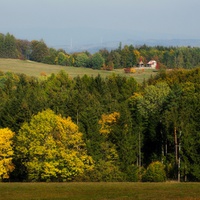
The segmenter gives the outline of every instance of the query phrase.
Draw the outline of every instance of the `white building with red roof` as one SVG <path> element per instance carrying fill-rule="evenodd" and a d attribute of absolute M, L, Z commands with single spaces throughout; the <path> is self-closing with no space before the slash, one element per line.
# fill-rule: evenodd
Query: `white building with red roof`
<path fill-rule="evenodd" d="M 157 65 L 157 62 L 155 60 L 151 60 L 147 63 L 147 67 L 151 67 L 152 69 L 156 69 Z"/>

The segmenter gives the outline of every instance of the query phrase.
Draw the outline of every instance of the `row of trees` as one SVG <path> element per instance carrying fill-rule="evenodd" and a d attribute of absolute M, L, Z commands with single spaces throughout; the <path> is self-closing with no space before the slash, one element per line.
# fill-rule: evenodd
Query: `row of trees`
<path fill-rule="evenodd" d="M 53 48 L 49 48 L 42 39 L 39 41 L 35 40 L 31 41 L 15 39 L 16 38 L 8 33 L 7 35 L 0 34 L 0 57 L 5 58 L 14 58 L 29 59 L 34 61 L 41 62 L 49 64 L 56 64 L 65 66 L 86 67 L 97 69 L 101 69 L 103 66 L 103 69 L 111 70 L 115 68 L 126 68 L 130 67 L 137 66 L 138 62 L 142 60 L 146 64 L 150 60 L 156 60 L 160 68 L 183 68 L 190 69 L 196 67 L 200 65 L 200 47 L 165 47 L 161 46 L 149 47 L 145 45 L 141 46 L 134 47 L 133 45 L 126 45 L 122 47 L 121 42 L 117 49 L 109 51 L 105 49 L 102 49 L 95 53 L 93 55 L 86 51 L 69 54 L 62 49 L 57 50 Z"/>
<path fill-rule="evenodd" d="M 167 178 L 194 181 L 200 181 L 200 158 L 199 154 L 200 148 L 200 115 L 200 68 L 190 70 L 184 70 L 162 71 L 155 77 L 140 86 L 134 79 L 113 75 L 106 78 L 85 76 L 72 79 L 62 71 L 56 75 L 52 75 L 43 80 L 21 74 L 5 73 L 0 73 L 0 95 L 1 99 L 0 106 L 0 136 L 5 135 L 1 132 L 11 132 L 8 146 L 11 145 L 12 149 L 7 148 L 8 153 L 1 147 L 5 142 L 0 141 L 0 160 L 8 159 L 7 173 L 1 172 L 1 178 L 6 179 L 10 175 L 10 180 L 47 181 L 65 181 L 70 180 L 93 181 L 163 181 Z M 157 169 L 159 176 L 154 174 Z M 6 166 L 3 160 L 1 165 Z"/>

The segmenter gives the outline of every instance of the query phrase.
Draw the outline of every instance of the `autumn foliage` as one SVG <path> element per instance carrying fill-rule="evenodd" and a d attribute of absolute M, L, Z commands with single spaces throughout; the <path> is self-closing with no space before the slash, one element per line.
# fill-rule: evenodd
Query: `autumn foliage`
<path fill-rule="evenodd" d="M 13 142 L 12 140 L 14 136 L 14 133 L 10 130 L 7 128 L 2 128 L 4 129 L 0 129 L 0 180 L 4 179 L 8 179 L 10 174 L 14 169 L 14 166 L 12 162 L 13 157 L 14 153 L 13 148 Z"/>
<path fill-rule="evenodd" d="M 99 123 L 101 126 L 100 133 L 103 134 L 107 135 L 108 134 L 110 133 L 111 129 L 113 124 L 116 123 L 120 116 L 121 115 L 117 112 L 113 112 L 113 113 L 107 115 L 105 114 L 102 115 L 100 121 L 99 119 Z"/>
<path fill-rule="evenodd" d="M 84 142 L 82 138 L 82 133 L 78 132 L 78 127 L 71 121 L 71 117 L 66 119 L 56 115 L 51 110 L 47 110 L 37 114 L 33 117 L 30 123 L 24 123 L 17 137 L 17 151 L 18 157 L 21 161 L 23 165 L 27 168 L 28 176 L 28 180 L 33 181 L 50 181 L 57 180 L 61 181 L 72 180 L 75 176 L 83 174 L 85 170 L 91 170 L 93 165 L 93 161 L 91 157 L 87 155 L 86 147 Z"/>
<path fill-rule="evenodd" d="M 200 155 L 200 133 L 199 129 L 200 109 L 200 68 L 190 70 L 179 69 L 175 70 L 167 70 L 163 69 L 154 76 L 140 84 L 136 82 L 134 78 L 114 74 L 104 78 L 100 76 L 90 77 L 86 75 L 71 79 L 64 71 L 48 76 L 44 79 L 39 79 L 21 74 L 6 73 L 0 72 L 0 128 L 0 148 L 1 178 L 3 182 L 8 178 L 13 181 L 143 181 L 161 180 L 156 178 L 155 169 L 164 176 L 163 169 L 166 174 L 166 179 L 175 180 L 179 177 L 181 181 L 200 181 Z M 141 177 L 146 170 L 146 178 Z"/>

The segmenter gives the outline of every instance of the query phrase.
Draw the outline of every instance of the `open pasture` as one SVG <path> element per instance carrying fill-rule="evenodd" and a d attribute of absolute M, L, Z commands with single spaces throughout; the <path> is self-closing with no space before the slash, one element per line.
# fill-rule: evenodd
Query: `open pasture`
<path fill-rule="evenodd" d="M 29 200 L 27 199 L 36 200 L 88 200 L 106 200 L 110 199 L 119 200 L 151 200 L 169 200 L 200 200 L 200 183 L 120 183 L 106 183 L 102 182 L 98 183 L 77 183 L 71 182 L 73 183 L 0 183 L 0 200 Z"/>
<path fill-rule="evenodd" d="M 40 63 L 34 62 L 27 60 L 7 59 L 0 58 L 0 71 L 4 72 L 23 73 L 30 76 L 40 77 L 42 73 L 44 76 L 44 74 L 48 76 L 53 73 L 57 74 L 60 70 L 64 70 L 70 77 L 82 76 L 86 74 L 86 75 L 91 76 L 96 76 L 99 74 L 103 77 L 105 77 L 113 74 L 120 75 L 128 77 L 133 77 L 140 83 L 144 81 L 144 79 L 147 80 L 151 75 L 155 75 L 157 73 L 152 71 L 154 70 L 149 69 L 141 70 L 142 69 L 137 69 L 135 74 L 130 73 L 126 74 L 123 69 L 116 69 L 112 71 L 100 70 L 94 70 L 89 68 L 75 67 L 63 66 L 55 65 L 51 65 Z"/>

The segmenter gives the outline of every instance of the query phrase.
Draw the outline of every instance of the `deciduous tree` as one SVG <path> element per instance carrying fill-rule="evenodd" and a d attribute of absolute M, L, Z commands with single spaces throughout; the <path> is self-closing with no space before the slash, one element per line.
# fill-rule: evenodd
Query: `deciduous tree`
<path fill-rule="evenodd" d="M 66 119 L 56 115 L 51 110 L 47 110 L 37 114 L 31 119 L 30 123 L 24 123 L 17 137 L 17 155 L 21 162 L 27 169 L 28 180 L 33 181 L 51 181 L 55 180 L 60 181 L 64 181 L 71 180 L 78 175 L 83 175 L 86 170 L 90 170 L 93 166 L 93 161 L 91 157 L 87 155 L 85 144 L 82 138 L 82 133 L 79 132 L 77 125 L 74 124 L 69 117 Z"/>
<path fill-rule="evenodd" d="M 31 43 L 31 50 L 30 59 L 37 62 L 42 62 L 48 54 L 48 48 L 46 44 L 45 44 L 43 40 L 39 41 L 33 40 Z"/>
<path fill-rule="evenodd" d="M 96 53 L 91 57 L 90 64 L 91 66 L 90 67 L 94 69 L 100 69 L 103 65 L 105 61 L 101 54 L 100 53 Z"/>
<path fill-rule="evenodd" d="M 14 136 L 14 132 L 7 128 L 2 128 L 4 129 L 0 129 L 0 180 L 7 179 L 9 178 L 9 174 L 14 170 L 14 166 L 12 162 L 14 152 L 13 149 L 13 142 L 12 140 Z"/>
<path fill-rule="evenodd" d="M 74 65 L 78 67 L 86 67 L 89 59 L 88 55 L 85 53 L 81 53 L 77 55 L 75 61 Z"/>

